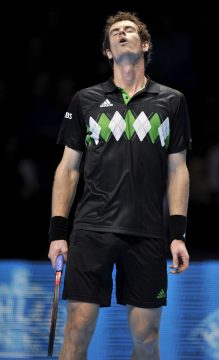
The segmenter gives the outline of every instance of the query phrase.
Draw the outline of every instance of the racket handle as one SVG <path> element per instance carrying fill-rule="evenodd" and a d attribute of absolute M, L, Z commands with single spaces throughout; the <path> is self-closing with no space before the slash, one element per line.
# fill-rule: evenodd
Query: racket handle
<path fill-rule="evenodd" d="M 57 259 L 56 260 L 56 264 L 55 269 L 56 273 L 58 271 L 62 271 L 63 269 L 64 262 L 64 258 L 63 255 L 58 255 Z"/>

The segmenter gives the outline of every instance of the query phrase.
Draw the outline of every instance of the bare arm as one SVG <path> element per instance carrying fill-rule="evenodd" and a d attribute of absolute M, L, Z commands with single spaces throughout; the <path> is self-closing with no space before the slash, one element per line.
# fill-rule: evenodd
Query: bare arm
<path fill-rule="evenodd" d="M 52 195 L 52 216 L 62 216 L 67 218 L 69 214 L 76 192 L 77 186 L 79 179 L 79 167 L 82 155 L 82 152 L 74 150 L 66 146 L 64 150 L 63 156 L 56 170 L 53 184 Z M 63 254 L 66 262 L 67 256 L 68 246 L 66 240 L 60 239 L 51 242 L 48 256 L 51 259 L 53 267 L 55 266 L 56 257 L 60 254 Z"/>
<path fill-rule="evenodd" d="M 186 151 L 176 153 L 174 154 L 170 154 L 168 160 L 168 183 L 167 194 L 169 210 L 170 215 L 182 215 L 187 216 L 188 203 L 189 197 L 189 175 L 186 163 Z M 173 265 L 169 266 L 174 270 L 170 271 L 173 273 L 178 273 L 183 271 L 187 269 L 189 265 L 189 256 L 185 244 L 182 240 L 174 239 L 171 243 L 171 250 L 173 258 Z"/>

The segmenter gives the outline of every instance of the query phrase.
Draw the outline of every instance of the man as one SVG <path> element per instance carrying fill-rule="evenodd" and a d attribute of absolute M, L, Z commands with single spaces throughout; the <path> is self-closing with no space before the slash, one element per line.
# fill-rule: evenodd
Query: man
<path fill-rule="evenodd" d="M 86 359 L 87 350 L 94 330 L 100 306 L 110 306 L 112 283 L 111 275 L 114 263 L 117 269 L 116 282 L 117 303 L 127 305 L 129 325 L 133 340 L 133 348 L 132 359 L 159 359 L 159 331 L 162 305 L 166 305 L 167 278 L 163 218 L 163 198 L 167 191 L 170 219 L 170 248 L 173 256 L 172 273 L 177 274 L 187 269 L 189 265 L 189 257 L 185 244 L 186 221 L 189 192 L 189 176 L 186 164 L 186 151 L 190 142 L 188 110 L 184 96 L 178 91 L 153 82 L 145 72 L 145 67 L 150 60 L 151 44 L 150 35 L 145 24 L 133 13 L 119 12 L 107 19 L 103 44 L 103 52 L 112 64 L 113 77 L 106 82 L 77 92 L 71 102 L 60 130 L 58 142 L 65 145 L 63 157 L 55 173 L 52 201 L 52 214 L 50 224 L 50 245 L 49 256 L 54 267 L 57 254 L 63 254 L 67 262 L 63 298 L 68 300 L 64 342 L 60 355 L 61 360 L 78 360 Z M 75 194 L 79 177 L 79 163 L 85 150 L 84 177 L 84 191 L 76 210 L 69 248 L 67 242 L 67 219 Z"/>

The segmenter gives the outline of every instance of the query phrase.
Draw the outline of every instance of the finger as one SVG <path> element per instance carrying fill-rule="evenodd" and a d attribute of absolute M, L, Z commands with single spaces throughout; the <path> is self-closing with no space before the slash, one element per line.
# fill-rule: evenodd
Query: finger
<path fill-rule="evenodd" d="M 57 255 L 53 255 L 51 258 L 52 266 L 54 269 L 56 264 Z"/>
<path fill-rule="evenodd" d="M 50 259 L 52 266 L 53 267 L 54 267 L 53 262 L 53 254 L 50 248 L 48 255 L 49 260 Z"/>
<path fill-rule="evenodd" d="M 65 264 L 67 261 L 67 256 L 68 252 L 66 251 L 67 252 L 63 253 L 64 259 Z"/>
<path fill-rule="evenodd" d="M 55 252 L 53 248 L 51 251 L 50 249 L 49 257 L 51 261 L 53 269 L 54 268 L 55 268 L 56 265 L 56 261 L 58 254 L 56 250 Z"/>
<path fill-rule="evenodd" d="M 180 257 L 178 261 L 178 265 L 179 264 L 177 268 L 176 268 L 172 265 L 170 265 L 170 268 L 174 269 L 170 272 L 173 274 L 178 274 L 186 270 L 189 266 L 189 257 Z"/>
<path fill-rule="evenodd" d="M 181 258 L 180 259 L 179 272 L 182 272 L 186 270 L 189 266 L 189 257 L 183 257 Z"/>
<path fill-rule="evenodd" d="M 50 251 L 48 255 L 49 260 L 50 259 L 52 267 L 54 268 L 55 267 L 56 259 L 57 256 L 53 256 L 55 255 Z"/>
<path fill-rule="evenodd" d="M 168 266 L 173 269 L 169 272 L 173 274 L 178 274 L 179 272 L 179 268 L 173 265 Z"/>
<path fill-rule="evenodd" d="M 171 266 L 170 267 L 174 269 L 178 269 L 179 265 L 179 260 L 177 254 L 173 253 L 173 261 L 172 259 L 173 262 Z"/>

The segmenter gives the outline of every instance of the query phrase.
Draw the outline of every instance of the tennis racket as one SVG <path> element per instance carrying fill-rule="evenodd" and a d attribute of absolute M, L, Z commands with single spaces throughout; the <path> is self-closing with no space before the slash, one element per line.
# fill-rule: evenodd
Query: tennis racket
<path fill-rule="evenodd" d="M 63 255 L 59 255 L 56 260 L 55 273 L 54 293 L 53 299 L 51 316 L 50 331 L 49 335 L 48 352 L 48 357 L 52 357 L 53 353 L 53 348 L 55 336 L 56 324 L 57 316 L 58 312 L 58 308 L 59 296 L 61 279 L 64 262 L 64 260 Z"/>

